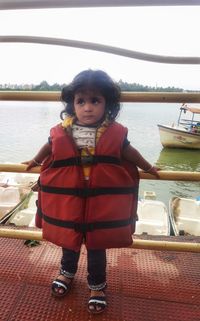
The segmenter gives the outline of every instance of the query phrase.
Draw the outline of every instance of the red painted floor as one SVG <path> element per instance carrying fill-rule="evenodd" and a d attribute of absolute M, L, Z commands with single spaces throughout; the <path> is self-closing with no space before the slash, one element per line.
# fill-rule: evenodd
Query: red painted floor
<path fill-rule="evenodd" d="M 24 240 L 19 240 L 0 238 L 0 245 L 1 258 L 0 263 L 0 321 L 82 321 L 87 320 L 132 321 L 200 321 L 200 253 L 190 253 L 128 249 L 108 250 L 108 287 L 107 291 L 108 301 L 108 309 L 103 315 L 91 316 L 87 311 L 87 302 L 89 294 L 86 281 L 86 253 L 83 247 L 79 268 L 72 290 L 66 298 L 58 299 L 51 296 L 50 289 L 51 282 L 58 273 L 61 254 L 61 249 L 45 241 L 38 246 L 30 248 L 24 245 Z"/>

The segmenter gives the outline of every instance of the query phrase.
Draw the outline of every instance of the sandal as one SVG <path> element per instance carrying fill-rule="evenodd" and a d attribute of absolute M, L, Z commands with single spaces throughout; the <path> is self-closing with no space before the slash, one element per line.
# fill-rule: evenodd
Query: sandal
<path fill-rule="evenodd" d="M 107 305 L 106 296 L 94 296 L 90 297 L 90 298 L 88 302 L 88 312 L 92 313 L 93 314 L 97 314 L 101 313 L 106 309 Z M 99 291 L 103 291 L 103 292 L 105 291 L 101 290 Z"/>
<path fill-rule="evenodd" d="M 55 279 L 52 283 L 51 289 L 52 295 L 58 297 L 62 297 L 66 295 L 71 289 L 72 282 L 73 280 L 72 278 L 68 278 L 62 273 L 59 274 L 65 276 L 65 279 L 69 281 L 68 282 L 63 280 L 59 279 L 59 277 Z"/>

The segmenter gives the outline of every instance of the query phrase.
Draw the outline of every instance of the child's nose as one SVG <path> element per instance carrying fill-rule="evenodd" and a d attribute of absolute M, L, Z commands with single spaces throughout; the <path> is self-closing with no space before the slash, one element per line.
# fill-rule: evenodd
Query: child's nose
<path fill-rule="evenodd" d="M 85 108 L 85 111 L 91 111 L 92 109 L 92 103 L 90 102 L 86 102 L 84 108 L 85 106 L 84 110 Z"/>

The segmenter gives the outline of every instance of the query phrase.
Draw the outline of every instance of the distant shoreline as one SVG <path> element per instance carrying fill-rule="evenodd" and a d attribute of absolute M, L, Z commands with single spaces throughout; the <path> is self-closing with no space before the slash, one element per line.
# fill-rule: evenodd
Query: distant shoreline
<path fill-rule="evenodd" d="M 56 83 L 52 85 L 49 85 L 47 81 L 42 81 L 41 83 L 36 85 L 32 84 L 0 84 L 0 91 L 61 91 L 64 86 L 65 88 L 66 84 L 60 84 Z M 200 92 L 197 90 L 185 90 L 181 88 L 173 87 L 163 87 L 155 86 L 157 87 L 146 86 L 136 83 L 128 83 L 121 80 L 120 81 L 116 83 L 118 84 L 122 91 L 131 92 Z"/>

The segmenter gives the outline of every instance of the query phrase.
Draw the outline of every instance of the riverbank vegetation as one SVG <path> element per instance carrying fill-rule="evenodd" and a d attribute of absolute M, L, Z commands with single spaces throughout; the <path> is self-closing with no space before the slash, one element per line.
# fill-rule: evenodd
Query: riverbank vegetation
<path fill-rule="evenodd" d="M 42 81 L 41 83 L 36 85 L 32 84 L 19 84 L 21 85 L 13 84 L 6 84 L 0 85 L 0 91 L 60 91 L 67 84 L 62 84 L 54 83 L 53 85 L 49 85 L 47 81 Z M 155 86 L 157 87 L 146 86 L 136 83 L 128 83 L 121 80 L 118 83 L 122 91 L 131 92 L 184 92 L 185 90 L 181 88 L 171 87 L 165 87 Z M 187 90 L 188 92 L 192 90 Z"/>

